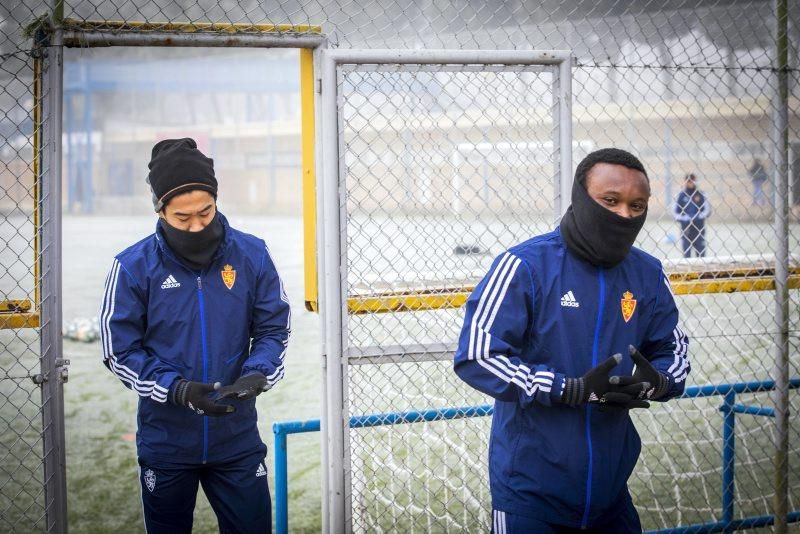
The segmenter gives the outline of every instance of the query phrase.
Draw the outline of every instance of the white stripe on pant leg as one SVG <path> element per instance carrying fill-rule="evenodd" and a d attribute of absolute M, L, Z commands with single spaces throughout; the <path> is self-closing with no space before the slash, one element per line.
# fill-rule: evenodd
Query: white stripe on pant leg
<path fill-rule="evenodd" d="M 142 477 L 141 466 L 137 466 L 138 476 L 139 476 L 140 492 L 140 500 L 142 507 L 143 520 L 144 526 L 145 534 L 148 534 L 147 527 L 145 512 L 144 502 L 143 497 L 143 481 Z"/>
<path fill-rule="evenodd" d="M 500 524 L 500 528 L 501 534 L 506 534 L 506 521 L 505 514 L 504 510 L 499 512 Z"/>

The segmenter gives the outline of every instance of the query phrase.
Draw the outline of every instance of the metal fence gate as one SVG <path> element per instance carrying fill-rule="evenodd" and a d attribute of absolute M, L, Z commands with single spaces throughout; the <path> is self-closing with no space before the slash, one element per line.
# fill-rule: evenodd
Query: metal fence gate
<path fill-rule="evenodd" d="M 327 398 L 326 418 L 328 519 L 332 532 L 344 525 L 354 531 L 458 531 L 488 524 L 488 507 L 474 501 L 489 502 L 484 464 L 488 420 L 434 421 L 406 426 L 349 428 L 352 415 L 377 414 L 382 418 L 403 410 L 478 404 L 480 397 L 452 374 L 452 356 L 463 319 L 464 290 L 484 274 L 494 256 L 511 245 L 552 226 L 566 207 L 571 178 L 571 57 L 568 51 L 351 51 L 339 50 L 322 52 L 323 190 L 324 327 Z"/>

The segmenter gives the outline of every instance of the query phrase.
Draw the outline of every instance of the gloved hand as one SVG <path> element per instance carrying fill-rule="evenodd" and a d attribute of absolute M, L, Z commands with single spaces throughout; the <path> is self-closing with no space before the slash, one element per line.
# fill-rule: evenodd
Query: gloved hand
<path fill-rule="evenodd" d="M 609 380 L 610 384 L 618 387 L 620 391 L 626 391 L 626 388 L 635 388 L 636 384 L 646 383 L 647 387 L 641 389 L 641 391 L 634 398 L 641 399 L 655 400 L 664 396 L 667 392 L 669 388 L 669 383 L 666 377 L 653 367 L 649 360 L 640 353 L 634 346 L 630 345 L 629 350 L 635 365 L 633 376 L 612 376 Z M 630 394 L 635 390 L 629 390 Z"/>
<path fill-rule="evenodd" d="M 575 406 L 589 402 L 602 402 L 604 396 L 613 389 L 609 381 L 608 374 L 610 370 L 620 363 L 622 359 L 622 354 L 615 354 L 592 369 L 587 372 L 583 377 L 577 378 L 566 378 L 564 388 L 562 394 L 562 402 L 571 406 Z"/>
<path fill-rule="evenodd" d="M 261 372 L 253 372 L 238 379 L 232 384 L 223 387 L 218 390 L 215 400 L 231 398 L 238 400 L 245 400 L 250 399 L 269 389 L 267 379 Z"/>
<path fill-rule="evenodd" d="M 599 411 L 608 411 L 616 409 L 650 408 L 649 402 L 640 399 L 639 395 L 650 387 L 649 383 L 643 383 L 636 383 L 629 386 L 623 387 L 616 391 L 612 390 L 608 392 L 601 398 Z M 631 391 L 627 394 L 625 391 Z"/>
<path fill-rule="evenodd" d="M 190 381 L 181 379 L 176 382 L 172 392 L 173 403 L 187 407 L 199 415 L 218 416 L 222 416 L 235 412 L 235 407 L 223 404 L 218 404 L 208 396 L 208 395 L 221 387 L 219 382 L 212 384 Z"/>

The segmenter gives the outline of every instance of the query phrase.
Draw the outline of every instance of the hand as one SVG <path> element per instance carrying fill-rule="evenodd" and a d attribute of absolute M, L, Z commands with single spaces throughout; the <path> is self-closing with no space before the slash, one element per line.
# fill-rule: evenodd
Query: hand
<path fill-rule="evenodd" d="M 235 412 L 235 407 L 223 404 L 218 404 L 209 397 L 209 394 L 220 388 L 220 382 L 212 384 L 189 381 L 181 378 L 174 387 L 173 398 L 175 404 L 185 406 L 192 410 L 199 415 L 218 416 L 222 416 Z"/>
<path fill-rule="evenodd" d="M 632 376 L 612 376 L 609 380 L 610 384 L 620 387 L 620 391 L 626 391 L 625 388 L 630 388 L 638 384 L 646 383 L 647 387 L 642 389 L 635 398 L 655 400 L 664 396 L 669 388 L 669 383 L 666 377 L 652 366 L 649 360 L 640 353 L 634 346 L 630 345 L 629 350 L 635 365 L 634 372 Z"/>
<path fill-rule="evenodd" d="M 247 400 L 255 397 L 261 393 L 269 389 L 267 379 L 262 373 L 256 372 L 241 377 L 232 384 L 225 386 L 219 389 L 214 399 L 217 400 L 232 398 L 238 400 Z"/>
<path fill-rule="evenodd" d="M 637 397 L 640 392 L 649 388 L 649 384 L 645 382 L 631 385 L 633 393 L 625 393 L 621 391 L 609 391 L 601 398 L 599 410 L 604 411 L 619 409 L 650 408 L 650 403 Z"/>
<path fill-rule="evenodd" d="M 603 399 L 606 394 L 613 389 L 609 381 L 608 374 L 610 370 L 620 363 L 622 359 L 622 355 L 618 353 L 610 357 L 606 360 L 587 372 L 583 377 L 577 378 L 567 378 L 565 382 L 564 389 L 562 393 L 562 401 L 571 406 L 575 406 L 589 402 L 604 402 Z"/>

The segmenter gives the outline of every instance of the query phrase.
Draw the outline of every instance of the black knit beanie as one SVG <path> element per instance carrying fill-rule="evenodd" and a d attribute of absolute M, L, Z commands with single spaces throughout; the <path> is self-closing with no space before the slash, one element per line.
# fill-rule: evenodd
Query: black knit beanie
<path fill-rule="evenodd" d="M 168 201 L 175 196 L 193 190 L 204 190 L 217 197 L 217 181 L 214 174 L 213 159 L 206 157 L 202 152 L 198 150 L 196 142 L 190 138 L 162 140 L 153 147 L 149 167 L 150 171 L 147 180 L 151 189 L 154 208 L 156 212 L 161 211 Z"/>

